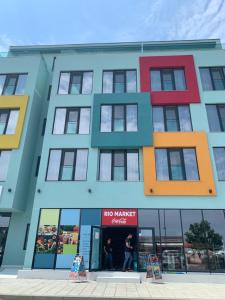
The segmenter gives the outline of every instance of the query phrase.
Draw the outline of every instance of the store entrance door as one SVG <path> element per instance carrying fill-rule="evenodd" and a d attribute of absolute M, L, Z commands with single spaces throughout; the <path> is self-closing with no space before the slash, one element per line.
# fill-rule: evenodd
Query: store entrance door
<path fill-rule="evenodd" d="M 147 262 L 149 257 L 149 255 L 154 255 L 156 254 L 156 250 L 155 235 L 154 228 L 138 228 L 138 267 L 139 271 L 146 271 Z"/>
<path fill-rule="evenodd" d="M 121 271 L 123 267 L 124 257 L 125 244 L 125 240 L 129 233 L 131 233 L 133 237 L 131 241 L 132 246 L 134 247 L 133 256 L 134 259 L 132 268 L 136 271 L 137 271 L 137 227 L 103 227 L 102 230 L 102 247 L 101 251 L 102 269 L 105 270 L 111 269 L 115 271 Z M 106 260 L 106 256 L 104 250 L 104 246 L 108 245 L 107 244 L 107 240 L 110 238 L 112 242 L 112 267 L 110 267 Z"/>

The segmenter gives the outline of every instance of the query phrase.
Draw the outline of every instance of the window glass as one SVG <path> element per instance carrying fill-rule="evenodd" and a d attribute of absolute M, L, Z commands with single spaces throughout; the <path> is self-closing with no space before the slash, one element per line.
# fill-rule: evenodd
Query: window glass
<path fill-rule="evenodd" d="M 156 168 L 157 180 L 169 180 L 168 162 L 167 155 L 167 150 L 165 149 L 156 149 L 155 152 L 156 164 Z"/>
<path fill-rule="evenodd" d="M 50 153 L 48 166 L 47 175 L 47 180 L 52 181 L 50 180 L 56 181 L 54 180 L 58 180 L 59 172 L 60 168 L 61 156 L 61 150 L 51 150 Z"/>
<path fill-rule="evenodd" d="M 72 79 L 71 77 L 70 90 L 70 94 L 79 94 L 81 93 L 82 77 L 81 73 L 72 73 L 71 75 Z"/>
<path fill-rule="evenodd" d="M 125 154 L 124 152 L 116 151 L 114 152 L 113 169 L 113 174 L 114 178 L 112 178 L 116 181 L 124 181 L 125 179 Z"/>
<path fill-rule="evenodd" d="M 127 131 L 137 131 L 137 105 L 126 105 L 126 127 Z"/>
<path fill-rule="evenodd" d="M 5 95 L 12 95 L 14 94 L 17 80 L 17 77 L 19 76 L 15 75 L 8 75 L 6 79 L 6 81 L 3 93 Z"/>
<path fill-rule="evenodd" d="M 208 118 L 208 120 L 210 131 L 221 131 L 220 123 L 219 120 L 218 116 L 217 109 L 216 105 L 206 105 L 207 114 Z"/>
<path fill-rule="evenodd" d="M 24 94 L 27 77 L 27 74 L 22 74 L 18 76 L 18 80 L 16 89 L 15 94 L 18 95 L 22 95 Z"/>
<path fill-rule="evenodd" d="M 99 180 L 102 181 L 111 181 L 111 174 L 112 160 L 112 156 L 111 152 L 101 152 L 100 155 L 99 173 Z"/>
<path fill-rule="evenodd" d="M 90 120 L 90 108 L 81 108 L 80 111 L 80 119 L 79 130 L 79 134 L 89 134 Z"/>
<path fill-rule="evenodd" d="M 161 80 L 160 71 L 158 70 L 151 70 L 150 75 L 151 73 L 151 87 L 152 91 L 160 91 L 162 90 L 161 85 Z"/>
<path fill-rule="evenodd" d="M 191 131 L 192 131 L 191 117 L 190 114 L 189 106 L 178 106 L 178 110 L 180 126 L 180 131 L 186 132 Z"/>
<path fill-rule="evenodd" d="M 127 71 L 126 74 L 127 90 L 127 92 L 136 92 L 136 70 L 131 70 L 133 71 Z"/>
<path fill-rule="evenodd" d="M 19 110 L 11 110 L 10 113 L 8 122 L 6 132 L 6 134 L 15 134 L 16 130 L 17 123 L 19 115 Z"/>
<path fill-rule="evenodd" d="M 114 122 L 113 127 L 114 131 L 123 131 L 125 130 L 125 126 L 124 111 L 124 106 L 122 105 L 115 105 L 114 108 Z"/>
<path fill-rule="evenodd" d="M 103 74 L 103 93 L 112 93 L 113 91 L 113 72 L 109 71 L 104 71 Z"/>
<path fill-rule="evenodd" d="M 82 93 L 83 94 L 91 94 L 92 90 L 92 84 L 93 76 L 93 72 L 84 72 L 83 75 Z"/>
<path fill-rule="evenodd" d="M 8 170 L 10 159 L 11 151 L 1 151 L 0 154 L 0 181 L 5 181 L 7 177 Z"/>
<path fill-rule="evenodd" d="M 205 238 L 204 223 L 201 212 L 200 210 L 182 210 L 181 213 L 182 217 L 182 221 L 184 242 L 184 247 L 186 259 L 187 271 L 197 271 L 199 272 L 208 270 L 208 262 L 207 247 Z"/>
<path fill-rule="evenodd" d="M 111 130 L 112 118 L 112 106 L 108 105 L 102 105 L 101 108 L 101 129 L 100 127 L 101 132 L 111 132 L 112 128 Z"/>
<path fill-rule="evenodd" d="M 186 180 L 199 180 L 198 168 L 197 165 L 196 154 L 195 149 L 183 149 L 184 158 L 185 168 L 186 176 Z"/>
<path fill-rule="evenodd" d="M 54 126 L 53 133 L 56 134 L 63 134 L 64 132 L 65 123 L 66 117 L 66 108 L 57 108 L 56 110 Z"/>
<path fill-rule="evenodd" d="M 174 180 L 184 180 L 184 176 L 182 168 L 181 156 L 181 152 L 178 150 L 169 150 L 170 167 L 171 175 L 171 179 Z"/>
<path fill-rule="evenodd" d="M 61 180 L 72 180 L 73 176 L 74 163 L 74 159 L 75 153 L 70 151 L 68 152 L 64 152 L 63 164 L 61 174 Z"/>
<path fill-rule="evenodd" d="M 165 131 L 164 122 L 164 118 L 163 107 L 159 107 L 155 106 L 157 107 L 153 107 L 153 127 L 155 132 L 163 132 Z"/>
<path fill-rule="evenodd" d="M 75 179 L 76 180 L 86 180 L 87 172 L 87 168 L 88 154 L 88 150 L 86 149 L 79 149 L 77 150 L 76 161 Z"/>
<path fill-rule="evenodd" d="M 2 95 L 4 85 L 6 77 L 6 75 L 0 75 L 0 95 Z"/>
<path fill-rule="evenodd" d="M 174 90 L 173 77 L 172 70 L 163 69 L 161 72 L 162 76 L 163 86 L 163 90 L 170 91 L 170 90 Z"/>
<path fill-rule="evenodd" d="M 185 80 L 184 70 L 180 69 L 174 69 L 174 75 L 176 90 L 184 90 L 186 89 L 186 85 Z"/>
<path fill-rule="evenodd" d="M 179 126 L 177 118 L 177 114 L 176 107 L 165 107 L 166 126 L 167 130 L 167 131 L 174 132 L 179 131 Z"/>
<path fill-rule="evenodd" d="M 78 121 L 79 111 L 75 109 L 70 109 L 72 110 L 68 110 L 68 114 L 66 128 L 66 133 L 69 134 L 76 134 L 78 130 Z"/>
<path fill-rule="evenodd" d="M 117 93 L 124 93 L 125 91 L 125 73 L 123 72 L 115 72 L 114 75 L 114 92 Z"/>
<path fill-rule="evenodd" d="M 221 127 L 223 128 L 221 128 L 224 132 L 225 130 L 225 105 L 219 105 L 218 107 L 221 123 Z"/>
<path fill-rule="evenodd" d="M 138 152 L 127 152 L 127 180 L 130 181 L 138 181 L 139 179 L 139 165 Z"/>
<path fill-rule="evenodd" d="M 215 90 L 224 90 L 225 88 L 223 79 L 222 74 L 222 69 L 220 68 L 212 68 L 211 71 L 212 76 Z"/>
<path fill-rule="evenodd" d="M 208 247 L 208 252 L 210 269 L 213 270 L 224 272 L 225 268 L 225 255 L 224 257 L 225 249 L 225 214 L 223 210 L 205 210 L 203 211 L 205 230 L 205 235 L 206 243 Z"/>
<path fill-rule="evenodd" d="M 207 68 L 200 68 L 200 73 L 203 89 L 204 90 L 213 90 L 213 88 L 210 74 L 210 70 Z"/>
<path fill-rule="evenodd" d="M 182 233 L 181 226 L 180 211 L 171 209 L 169 210 L 160 210 L 160 214 L 161 236 L 162 258 L 162 266 L 164 271 L 174 271 L 185 270 L 185 263 L 183 247 Z"/>
<path fill-rule="evenodd" d="M 214 153 L 214 157 L 215 159 L 217 172 L 218 180 L 225 180 L 225 148 L 221 147 L 214 147 L 213 149 Z"/>
<path fill-rule="evenodd" d="M 0 111 L 0 133 L 1 135 L 5 134 L 6 127 L 8 116 L 8 112 L 4 110 L 2 111 Z"/>
<path fill-rule="evenodd" d="M 61 72 L 60 79 L 59 88 L 58 93 L 61 94 L 68 94 L 69 88 L 70 77 L 70 73 L 68 71 L 67 73 L 63 72 L 62 74 Z"/>

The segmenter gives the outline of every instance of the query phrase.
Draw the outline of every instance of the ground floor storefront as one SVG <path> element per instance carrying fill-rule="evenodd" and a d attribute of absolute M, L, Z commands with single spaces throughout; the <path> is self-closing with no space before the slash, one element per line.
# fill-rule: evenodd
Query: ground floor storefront
<path fill-rule="evenodd" d="M 78 253 L 84 257 L 85 267 L 92 271 L 103 270 L 108 267 L 105 263 L 104 245 L 109 237 L 112 241 L 112 269 L 121 271 L 124 257 L 125 240 L 129 233 L 132 234 L 133 254 L 133 260 L 132 267 L 134 271 L 145 271 L 148 254 L 157 254 L 164 272 L 225 272 L 225 210 L 187 209 L 119 209 L 115 208 L 99 209 L 89 209 L 62 208 L 58 209 L 41 209 L 34 252 L 32 269 L 63 269 L 70 268 L 74 255 Z"/>

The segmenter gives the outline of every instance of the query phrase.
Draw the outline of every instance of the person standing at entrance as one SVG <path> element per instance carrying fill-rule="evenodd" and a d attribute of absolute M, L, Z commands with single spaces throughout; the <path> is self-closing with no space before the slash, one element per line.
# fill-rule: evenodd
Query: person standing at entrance
<path fill-rule="evenodd" d="M 110 238 L 108 238 L 105 245 L 104 246 L 105 262 L 105 268 L 108 269 L 112 269 L 113 267 L 112 249 L 112 239 Z"/>
<path fill-rule="evenodd" d="M 125 240 L 125 252 L 124 254 L 125 258 L 124 256 L 123 270 L 125 273 L 127 267 L 128 271 L 131 271 L 131 267 L 133 260 L 133 247 L 131 243 L 132 241 L 133 236 L 130 232 L 129 234 Z"/>

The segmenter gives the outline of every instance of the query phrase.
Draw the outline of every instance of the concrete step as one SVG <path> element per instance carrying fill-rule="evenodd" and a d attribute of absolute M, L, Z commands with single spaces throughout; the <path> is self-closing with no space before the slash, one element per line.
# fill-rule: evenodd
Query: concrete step
<path fill-rule="evenodd" d="M 106 282 L 113 283 L 141 283 L 141 277 L 140 273 L 132 272 L 99 272 L 97 276 L 96 277 L 96 281 L 99 282 L 103 282 L 108 283 Z"/>

